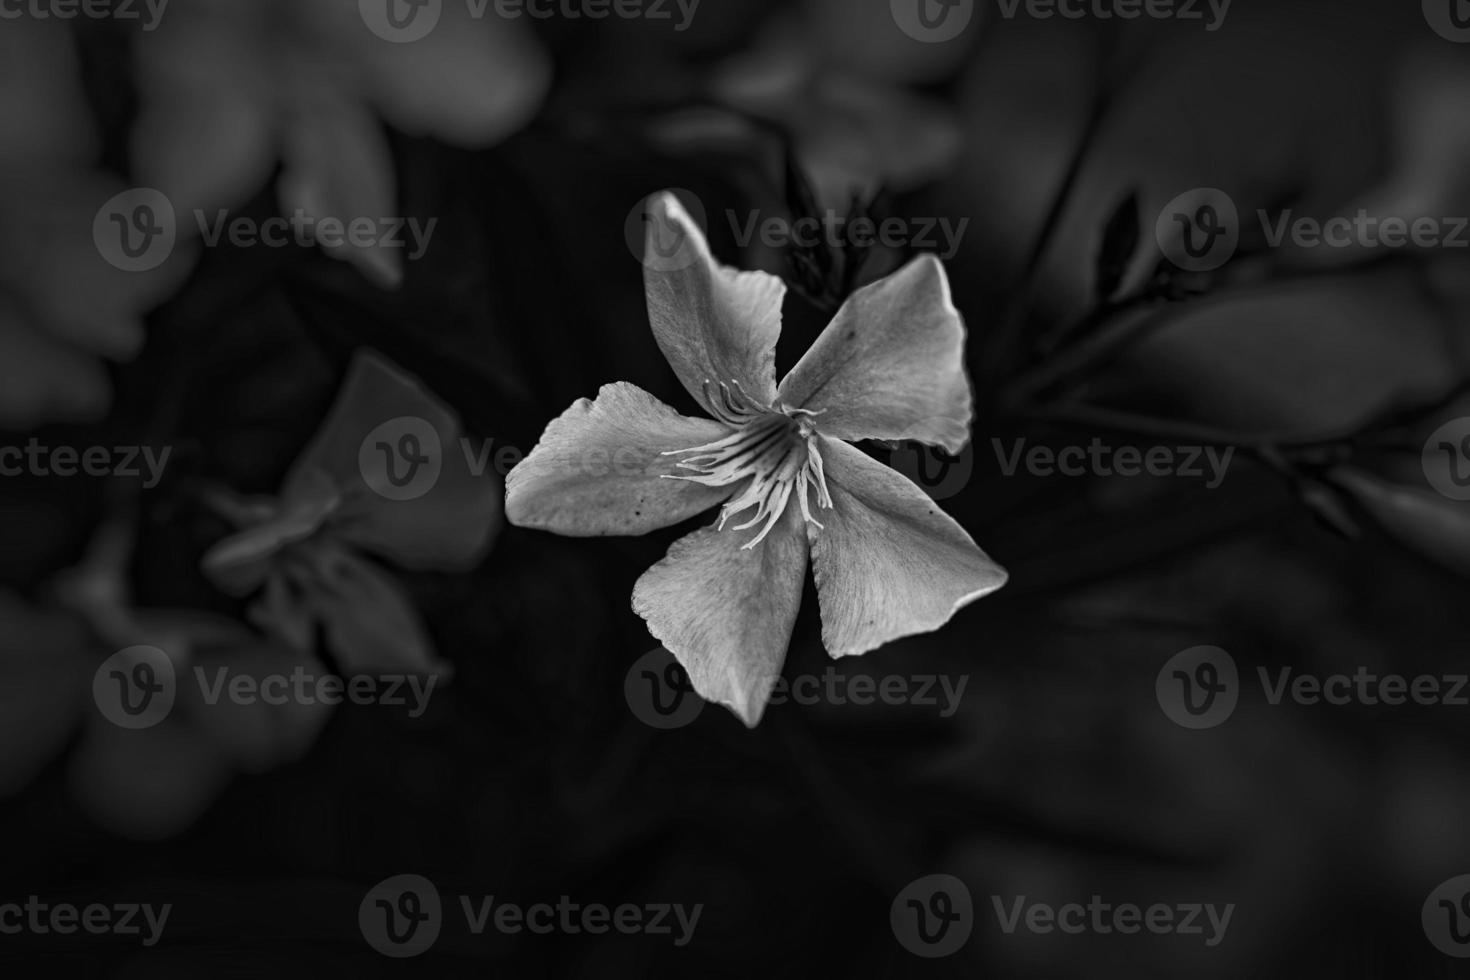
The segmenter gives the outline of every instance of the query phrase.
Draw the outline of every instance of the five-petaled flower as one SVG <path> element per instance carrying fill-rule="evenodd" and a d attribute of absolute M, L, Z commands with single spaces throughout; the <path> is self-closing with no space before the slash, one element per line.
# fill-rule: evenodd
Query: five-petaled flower
<path fill-rule="evenodd" d="M 409 594 L 388 572 L 365 556 L 373 553 L 409 570 L 466 571 L 476 566 L 490 546 L 501 518 L 498 482 L 473 475 L 461 454 L 443 450 L 459 445 L 462 430 L 456 416 L 416 380 L 376 354 L 358 352 L 334 407 L 311 443 L 293 465 L 278 498 L 246 498 L 227 492 L 216 493 L 211 502 L 241 530 L 213 546 L 203 559 L 203 569 L 218 588 L 236 595 L 261 594 L 249 615 L 266 635 L 302 652 L 314 653 L 319 632 L 345 674 L 358 674 L 387 669 L 444 672 Z M 439 472 L 429 491 L 409 499 L 391 499 L 379 491 L 379 473 L 367 471 L 363 456 L 372 461 L 376 431 L 406 422 L 433 432 Z"/>
<path fill-rule="evenodd" d="M 715 262 L 702 233 L 672 195 L 664 193 L 650 203 L 650 251 L 655 226 L 679 229 L 690 261 L 671 271 L 651 253 L 644 272 L 648 306 L 654 337 L 685 388 L 712 418 L 685 417 L 632 384 L 604 385 L 595 400 L 582 399 L 549 425 L 538 445 L 507 479 L 507 517 L 511 523 L 573 536 L 635 535 L 670 526 L 723 502 L 717 523 L 683 538 L 636 583 L 632 604 L 658 639 L 679 659 L 700 695 L 727 705 L 749 726 L 757 725 L 782 667 L 799 607 L 808 559 L 814 567 L 826 648 L 833 657 L 862 654 L 896 638 L 939 629 L 962 606 L 1003 586 L 1007 576 L 917 485 L 849 444 L 862 439 L 915 440 L 957 453 L 968 440 L 972 403 L 962 359 L 964 329 L 940 262 L 927 255 L 853 294 L 779 387 L 773 362 L 786 286 L 768 273 L 738 271 Z M 585 461 L 610 456 L 615 466 L 591 467 Z"/>

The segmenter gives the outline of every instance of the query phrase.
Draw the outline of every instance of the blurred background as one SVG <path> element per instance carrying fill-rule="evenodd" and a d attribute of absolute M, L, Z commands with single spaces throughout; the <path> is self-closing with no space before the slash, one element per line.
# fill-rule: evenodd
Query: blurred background
<path fill-rule="evenodd" d="M 1445 977 L 1470 975 L 1467 886 L 1440 887 L 1470 870 L 1470 706 L 1272 696 L 1278 677 L 1435 677 L 1446 695 L 1467 668 L 1470 433 L 1470 25 L 1458 1 L 1192 3 L 819 0 L 526 4 L 328 0 L 195 0 L 76 7 L 36 0 L 0 18 L 0 446 L 41 448 L 0 477 L 0 826 L 6 830 L 0 902 L 172 904 L 161 941 L 27 929 L 0 936 L 8 976 L 530 976 Z M 830 662 L 809 583 L 784 673 L 929 687 L 937 699 L 787 698 L 752 731 L 718 705 L 663 712 L 689 695 L 628 603 L 634 580 L 698 521 L 638 538 L 575 540 L 501 525 L 500 478 L 570 403 L 620 379 L 694 412 L 649 333 L 640 266 L 644 197 L 667 187 L 697 205 L 717 257 L 788 281 L 778 371 L 789 369 L 849 294 L 923 251 L 940 253 L 965 322 L 976 413 L 971 446 L 955 459 L 910 445 L 867 447 L 925 487 L 1011 575 L 1009 585 L 933 633 Z M 409 533 L 442 543 L 405 556 L 310 519 L 297 461 L 341 449 L 330 426 L 387 390 L 354 386 L 366 349 L 392 365 L 388 387 L 493 460 L 462 501 L 429 507 Z M 162 723 L 130 730 L 100 712 L 107 658 L 139 645 L 248 678 L 292 671 L 441 678 L 422 713 L 381 705 L 223 707 L 180 702 Z M 689 943 L 664 935 L 471 933 L 457 896 L 505 901 L 703 905 Z M 1204 934 L 1006 930 L 1000 906 L 1090 902 L 1234 907 L 1219 943 Z M 370 888 L 400 873 L 432 880 L 445 904 L 440 939 L 412 960 L 383 956 L 358 920 Z M 278 248 L 257 240 L 272 217 L 396 221 L 409 248 L 291 236 Z M 956 949 L 915 940 L 906 903 L 935 874 L 970 896 Z M 1090 462 L 1073 474 L 1012 459 L 1094 445 L 1168 450 L 1171 471 L 1130 475 Z M 1219 682 L 1227 707 L 1181 715 L 1173 657 L 1205 645 Z M 1397 247 L 1354 229 L 1330 245 L 1293 229 L 1359 214 L 1427 231 Z M 239 546 L 271 569 L 242 591 L 205 560 L 235 533 L 265 526 Z M 335 571 L 303 571 L 286 524 L 328 541 Z M 743 232 L 768 220 L 840 229 L 811 242 Z M 895 231 L 868 245 L 840 232 L 862 218 Z M 97 475 L 75 470 L 90 448 L 108 451 Z M 1204 449 L 1232 455 L 1216 480 Z"/>

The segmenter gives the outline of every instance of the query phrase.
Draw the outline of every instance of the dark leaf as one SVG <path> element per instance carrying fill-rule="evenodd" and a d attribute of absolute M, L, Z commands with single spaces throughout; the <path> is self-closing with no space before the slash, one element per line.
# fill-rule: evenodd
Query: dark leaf
<path fill-rule="evenodd" d="M 1096 298 L 1101 301 L 1109 298 L 1118 290 L 1128 265 L 1138 247 L 1140 239 L 1140 223 L 1137 191 L 1130 191 L 1113 213 L 1105 225 L 1095 267 L 1095 284 Z"/>

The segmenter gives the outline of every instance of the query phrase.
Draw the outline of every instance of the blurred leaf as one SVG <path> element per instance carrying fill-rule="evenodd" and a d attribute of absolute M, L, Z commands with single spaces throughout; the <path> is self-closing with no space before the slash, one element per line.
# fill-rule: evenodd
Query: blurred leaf
<path fill-rule="evenodd" d="M 1308 435 L 1351 428 L 1394 408 L 1430 399 L 1457 381 L 1461 368 L 1441 326 L 1440 314 L 1425 297 L 1412 270 L 1396 267 L 1353 275 L 1317 277 L 1234 291 L 1169 310 L 1155 329 L 1124 356 L 1122 376 L 1099 379 L 1098 393 L 1111 393 L 1112 399 L 1163 399 L 1173 412 L 1220 426 L 1281 435 Z"/>
<path fill-rule="evenodd" d="M 1354 498 L 1385 530 L 1406 547 L 1460 575 L 1470 577 L 1470 503 L 1450 499 L 1430 489 L 1390 483 L 1362 470 L 1345 467 L 1332 471 L 1331 480 Z"/>

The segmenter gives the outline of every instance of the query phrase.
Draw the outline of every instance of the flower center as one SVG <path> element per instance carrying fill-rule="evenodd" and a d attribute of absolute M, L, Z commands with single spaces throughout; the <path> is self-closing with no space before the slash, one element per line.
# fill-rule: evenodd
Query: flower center
<path fill-rule="evenodd" d="M 738 382 L 705 382 L 704 390 L 715 417 L 733 428 L 729 435 L 708 444 L 662 454 L 682 457 L 676 465 L 691 474 L 667 474 L 667 478 L 686 480 L 708 486 L 727 486 L 748 480 L 748 484 L 722 507 L 718 529 L 723 529 L 730 518 L 754 507 L 754 516 L 732 529 L 743 530 L 765 522 L 756 536 L 742 547 L 749 550 L 766 537 L 781 517 L 795 492 L 804 519 L 819 527 L 823 527 L 812 515 L 809 495 L 814 493 L 818 507 L 829 508 L 833 505 L 825 480 L 823 462 L 816 443 L 812 412 L 760 404 L 746 394 Z"/>

